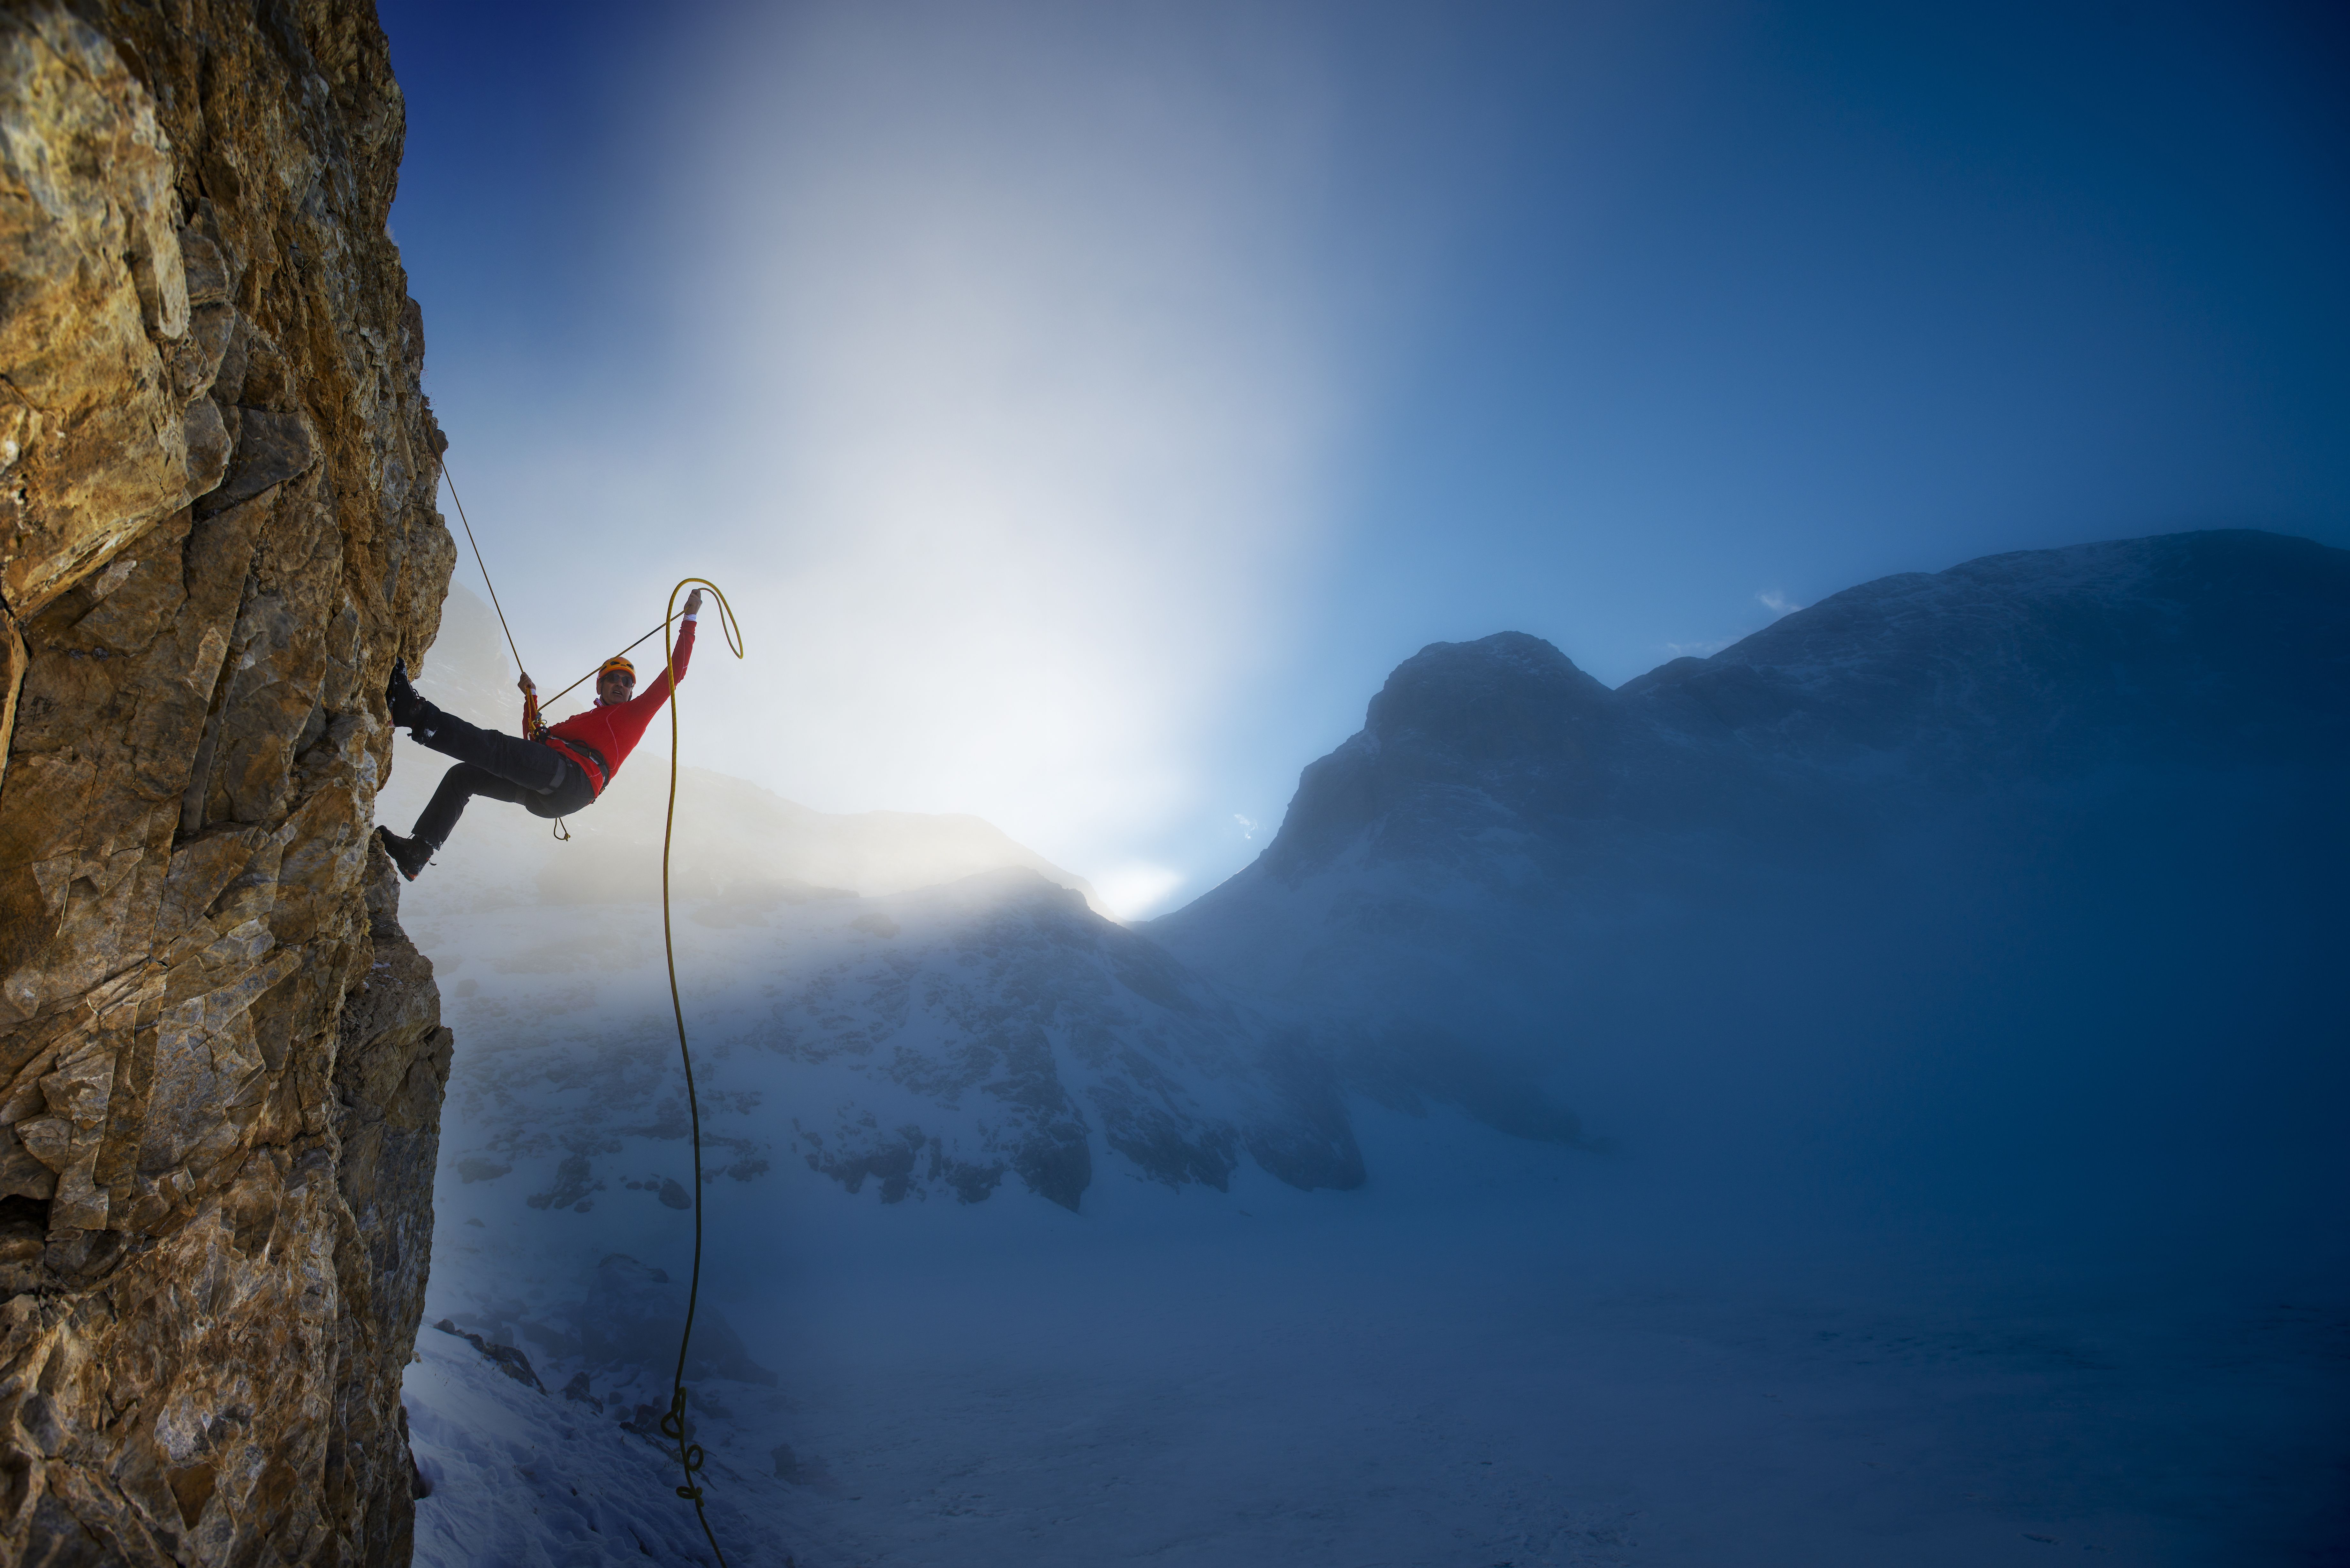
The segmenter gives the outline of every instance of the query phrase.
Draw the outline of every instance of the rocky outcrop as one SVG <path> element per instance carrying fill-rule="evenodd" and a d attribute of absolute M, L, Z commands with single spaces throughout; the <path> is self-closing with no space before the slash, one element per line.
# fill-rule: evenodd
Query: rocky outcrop
<path fill-rule="evenodd" d="M 368 840 L 390 740 L 380 694 L 391 659 L 430 645 L 454 553 L 432 504 L 437 434 L 420 389 L 421 327 L 387 229 L 403 113 L 372 8 L 360 3 L 91 0 L 10 6 L 0 17 L 0 565 L 7 680 L 0 831 L 0 1559 L 28 1563 L 405 1562 L 413 1484 L 397 1395 L 421 1309 L 439 1106 L 450 1047 L 429 965 L 400 934 L 390 873 Z"/>

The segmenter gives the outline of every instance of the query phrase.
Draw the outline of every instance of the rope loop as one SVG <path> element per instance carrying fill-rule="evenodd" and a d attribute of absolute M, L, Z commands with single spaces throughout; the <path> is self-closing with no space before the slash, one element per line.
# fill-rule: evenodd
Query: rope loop
<path fill-rule="evenodd" d="M 744 646 L 738 622 L 723 592 L 715 583 L 702 577 L 688 577 L 680 581 L 672 589 L 668 614 L 661 628 L 664 635 L 665 661 L 670 659 L 668 632 L 675 618 L 677 597 L 680 591 L 693 586 L 707 587 L 718 603 L 722 628 L 731 651 L 739 660 L 744 657 Z"/>
<path fill-rule="evenodd" d="M 694 1181 L 692 1270 L 670 1410 L 658 1423 L 662 1436 L 675 1442 L 685 1483 L 674 1489 L 679 1497 L 691 1502 L 720 1567 L 726 1568 L 726 1560 L 703 1509 L 703 1490 L 692 1481 L 706 1461 L 702 1448 L 685 1439 L 687 1394 L 683 1377 L 698 1302 L 699 1277 L 703 1246 L 702 1205 L 703 1188 L 698 1106 L 674 960 L 670 881 L 679 762 L 679 725 L 672 632 L 679 593 L 692 586 L 706 587 L 718 601 L 722 628 L 731 651 L 740 660 L 745 652 L 739 625 L 722 588 L 705 577 L 688 577 L 673 587 L 660 631 L 664 640 L 664 670 L 671 723 L 670 784 L 662 847 L 661 879 L 664 948 L 691 1117 Z M 435 454 L 439 483 L 447 483 L 519 672 L 523 663 L 484 560 L 447 468 L 444 452 Z M 562 818 L 556 818 L 551 832 L 559 842 L 571 837 Z M 546 701 L 551 703 L 591 678 L 584 676 Z M 654 635 L 650 630 L 622 651 L 632 649 Z M 539 705 L 533 691 L 526 711 L 535 715 Z"/>

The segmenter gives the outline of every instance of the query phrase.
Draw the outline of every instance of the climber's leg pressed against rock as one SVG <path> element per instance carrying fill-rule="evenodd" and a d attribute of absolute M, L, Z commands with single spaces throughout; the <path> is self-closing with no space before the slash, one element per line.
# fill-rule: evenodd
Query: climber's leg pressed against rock
<path fill-rule="evenodd" d="M 430 748 L 461 760 L 446 773 L 406 843 L 417 846 L 406 855 L 390 842 L 396 835 L 384 835 L 404 873 L 412 877 L 432 851 L 445 843 L 473 795 L 521 805 L 535 815 L 550 818 L 572 815 L 592 804 L 597 794 L 592 775 L 549 745 L 477 727 L 418 698 L 412 711 L 411 736 Z"/>
<path fill-rule="evenodd" d="M 525 697 L 524 738 L 482 728 L 448 713 L 416 692 L 401 665 L 396 665 L 386 695 L 392 721 L 425 746 L 459 760 L 446 774 L 408 837 L 379 826 L 378 835 L 404 877 L 412 880 L 443 844 L 475 794 L 516 805 L 545 819 L 572 815 L 594 802 L 668 698 L 670 681 L 655 678 L 650 690 L 632 697 L 637 675 L 627 658 L 614 658 L 598 671 L 595 706 L 549 727 L 538 723 L 534 689 L 527 675 L 517 681 Z M 678 680 L 685 675 L 702 594 L 698 588 L 689 598 L 671 668 Z"/>

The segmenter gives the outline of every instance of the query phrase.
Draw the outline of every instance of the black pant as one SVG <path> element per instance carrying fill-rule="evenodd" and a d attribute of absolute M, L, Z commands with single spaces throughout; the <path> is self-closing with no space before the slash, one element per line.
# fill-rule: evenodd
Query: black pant
<path fill-rule="evenodd" d="M 429 748 L 461 760 L 445 774 L 411 835 L 436 846 L 445 844 L 472 796 L 480 795 L 523 806 L 537 817 L 552 818 L 575 815 L 595 800 L 595 788 L 584 771 L 545 744 L 474 726 L 426 703 L 411 728 L 411 736 Z"/>

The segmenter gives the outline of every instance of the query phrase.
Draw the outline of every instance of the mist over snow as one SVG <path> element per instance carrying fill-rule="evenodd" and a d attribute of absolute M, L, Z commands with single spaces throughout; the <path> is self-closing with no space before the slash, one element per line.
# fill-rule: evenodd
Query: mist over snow
<path fill-rule="evenodd" d="M 816 1564 L 1660 1564 L 2311 1563 L 2345 1539 L 2342 1327 L 2350 1308 L 2339 894 L 2350 865 L 2350 554 L 2271 533 L 2216 531 L 2002 556 L 1861 584 L 1610 690 L 1544 639 L 1512 631 L 1423 649 L 1371 696 L 1361 731 L 1305 769 L 1287 814 L 1248 869 L 1167 917 L 1136 926 L 1106 916 L 1088 885 L 981 819 L 816 811 L 705 767 L 681 774 L 674 916 L 702 1112 L 708 1252 L 691 1383 L 717 1522 L 736 1559 Z M 422 1562 L 591 1563 L 702 1554 L 654 1441 L 689 1258 L 691 1179 L 657 905 L 661 729 L 561 845 L 515 810 L 479 803 L 401 905 L 456 1030 L 426 1328 L 408 1382 Z M 482 606 L 456 597 L 419 684 L 478 720 L 510 713 L 512 672 Z M 396 824 L 429 793 L 441 760 L 401 741 L 382 815 Z"/>

